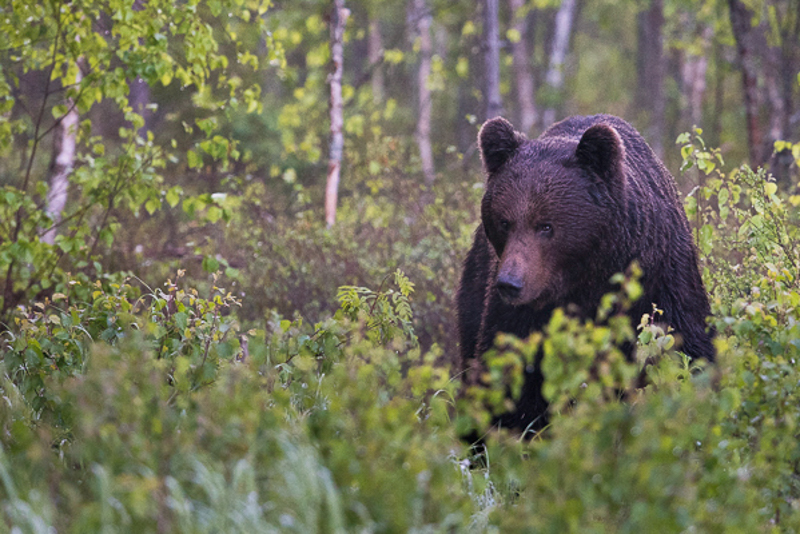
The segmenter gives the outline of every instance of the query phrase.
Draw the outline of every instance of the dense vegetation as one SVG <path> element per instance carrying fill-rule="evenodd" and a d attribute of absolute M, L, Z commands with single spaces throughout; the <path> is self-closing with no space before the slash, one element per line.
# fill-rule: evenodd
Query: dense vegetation
<path fill-rule="evenodd" d="M 674 168 L 696 236 L 717 332 L 717 363 L 688 362 L 658 322 L 658 309 L 634 326 L 615 316 L 584 324 L 557 312 L 546 332 L 524 340 L 502 338 L 487 358 L 491 388 L 463 392 L 455 366 L 453 294 L 474 227 L 483 184 L 472 143 L 483 112 L 483 12 L 470 2 L 351 2 L 345 42 L 343 174 L 336 223 L 329 227 L 322 216 L 327 132 L 328 1 L 53 1 L 8 0 L 0 4 L 0 322 L 0 531 L 19 532 L 546 532 L 800 531 L 800 281 L 800 204 L 796 123 L 772 149 L 783 157 L 754 158 L 753 126 L 741 108 L 740 64 L 735 57 L 736 9 L 752 9 L 752 29 L 767 28 L 764 44 L 794 66 L 798 15 L 791 2 L 593 2 L 580 4 L 563 87 L 536 85 L 537 104 L 558 114 L 606 110 L 627 116 L 644 132 L 661 131 L 665 158 Z M 542 350 L 553 416 L 547 431 L 528 442 L 504 431 L 488 434 L 480 457 L 457 437 L 485 425 L 536 350 Z M 663 84 L 664 114 L 655 118 L 635 94 L 637 21 L 660 5 L 670 71 Z M 426 84 L 433 92 L 434 179 L 421 159 L 416 77 L 426 39 L 405 40 L 404 14 L 427 4 L 435 44 Z M 531 33 L 503 24 L 502 81 L 515 74 L 511 44 L 527 38 L 533 72 L 545 76 L 552 37 L 545 32 L 565 2 L 508 3 L 527 14 Z M 711 58 L 702 74 L 716 85 L 691 114 L 688 66 L 698 57 Z M 638 295 L 636 266 L 618 276 L 619 292 L 609 296 L 606 314 Z M 376 21 L 384 29 L 380 62 L 365 62 L 369 26 Z M 636 338 L 638 363 L 626 362 L 615 347 L 621 340 Z M 498 87 L 511 114 L 522 114 L 509 80 Z M 654 358 L 644 390 L 631 388 L 646 358 Z M 800 86 L 795 69 L 784 92 L 792 110 Z M 65 204 L 55 211 L 59 176 L 67 180 Z M 629 80 L 600 91 L 595 80 Z"/>

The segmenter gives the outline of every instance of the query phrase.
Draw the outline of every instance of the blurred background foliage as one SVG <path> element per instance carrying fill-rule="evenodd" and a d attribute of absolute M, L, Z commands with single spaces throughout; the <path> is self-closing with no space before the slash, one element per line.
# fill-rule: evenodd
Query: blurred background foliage
<path fill-rule="evenodd" d="M 319 0 L 72 0 L 2 0 L 0 8 L 0 320 L 2 330 L 0 404 L 0 527 L 4 531 L 268 532 L 797 531 L 800 527 L 798 473 L 800 309 L 797 163 L 800 159 L 800 10 L 793 0 L 522 1 L 348 0 L 343 59 L 344 147 L 336 224 L 326 226 L 323 207 L 328 159 L 331 2 Z M 696 238 L 718 335 L 719 363 L 699 370 L 672 349 L 674 341 L 653 313 L 636 326 L 617 320 L 583 324 L 558 313 L 545 333 L 526 340 L 503 339 L 488 360 L 493 389 L 460 393 L 453 294 L 477 220 L 483 181 L 475 144 L 477 129 L 486 116 L 500 112 L 532 137 L 564 116 L 599 112 L 619 114 L 637 127 L 675 173 Z M 532 442 L 501 432 L 486 436 L 486 453 L 477 460 L 456 435 L 486 424 L 539 346 L 544 351 L 553 424 Z M 613 343 L 636 336 L 641 359 L 661 356 L 644 390 L 630 390 L 641 365 L 622 360 Z M 634 278 L 620 278 L 623 299 L 634 295 Z"/>

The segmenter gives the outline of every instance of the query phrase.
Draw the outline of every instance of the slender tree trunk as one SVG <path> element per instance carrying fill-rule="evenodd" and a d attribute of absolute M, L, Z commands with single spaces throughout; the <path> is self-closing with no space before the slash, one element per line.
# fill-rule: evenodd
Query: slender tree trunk
<path fill-rule="evenodd" d="M 484 7 L 484 29 L 485 49 L 486 115 L 487 120 L 503 114 L 502 99 L 500 92 L 500 44 L 498 14 L 499 8 L 499 0 L 485 0 Z"/>
<path fill-rule="evenodd" d="M 741 0 L 728 0 L 730 17 L 742 74 L 743 92 L 751 160 L 752 166 L 760 166 L 768 162 L 773 151 L 774 141 L 783 138 L 786 133 L 783 128 L 786 111 L 777 77 L 780 76 L 781 66 L 778 49 L 770 46 L 767 39 L 768 26 L 764 21 L 757 25 L 752 25 L 753 13 Z"/>
<path fill-rule="evenodd" d="M 344 7 L 344 0 L 335 0 L 330 18 L 330 42 L 333 70 L 329 78 L 330 88 L 330 140 L 329 159 L 325 200 L 325 217 L 327 225 L 331 227 L 335 223 L 338 200 L 338 192 L 340 177 L 340 173 L 344 142 L 343 129 L 343 110 L 342 87 L 343 61 L 343 42 L 345 25 L 350 11 Z"/>
<path fill-rule="evenodd" d="M 151 100 L 150 86 L 141 78 L 137 78 L 128 80 L 129 90 L 129 103 L 133 111 L 142 117 L 144 124 L 138 129 L 137 134 L 146 139 L 146 134 L 151 122 L 152 111 L 147 107 Z"/>
<path fill-rule="evenodd" d="M 555 18 L 555 25 L 548 69 L 545 80 L 548 87 L 551 99 L 555 99 L 561 94 L 564 78 L 563 70 L 570 43 L 571 35 L 577 8 L 577 0 L 563 0 Z M 542 118 L 544 128 L 556 121 L 556 107 L 551 101 Z"/>
<path fill-rule="evenodd" d="M 474 107 L 471 103 L 468 80 L 460 80 L 457 88 L 456 101 L 457 116 L 459 119 L 456 124 L 456 137 L 458 145 L 458 151 L 463 154 L 467 152 L 474 143 L 475 139 L 475 132 L 474 128 L 466 119 L 468 114 L 474 111 Z M 468 165 L 468 158 L 464 158 L 465 165 Z"/>
<path fill-rule="evenodd" d="M 722 129 L 722 111 L 724 102 L 725 92 L 723 61 L 721 50 L 721 45 L 715 41 L 713 46 L 714 64 L 714 99 L 709 140 L 713 146 L 720 146 L 721 133 Z"/>
<path fill-rule="evenodd" d="M 137 132 L 140 137 L 146 138 L 146 134 L 150 126 L 152 111 L 147 107 L 151 100 L 150 86 L 140 77 L 128 79 L 129 93 L 129 104 L 134 112 L 142 117 L 144 122 Z M 133 10 L 138 11 L 142 11 L 145 7 L 147 0 L 134 0 Z M 144 46 L 144 40 L 139 37 L 139 45 Z"/>
<path fill-rule="evenodd" d="M 708 65 L 708 57 L 704 54 L 696 56 L 692 55 L 684 58 L 682 69 L 682 75 L 684 86 L 684 95 L 686 103 L 686 109 L 689 121 L 694 125 L 702 125 L 702 108 L 706 87 L 706 76 Z"/>
<path fill-rule="evenodd" d="M 380 22 L 376 15 L 371 15 L 369 21 L 368 32 L 368 57 L 370 69 L 372 69 L 371 78 L 372 95 L 375 102 L 381 102 L 384 98 L 384 80 L 383 71 L 380 65 L 383 58 L 383 43 Z"/>
<path fill-rule="evenodd" d="M 713 36 L 713 29 L 709 26 L 703 26 L 700 32 L 703 43 L 703 48 L 700 54 L 688 54 L 684 57 L 682 68 L 683 91 L 686 104 L 687 118 L 692 125 L 700 126 L 703 121 L 703 106 L 707 85 L 707 74 L 711 40 Z"/>
<path fill-rule="evenodd" d="M 530 63 L 530 59 L 527 47 L 528 39 L 527 24 L 523 8 L 526 0 L 509 0 L 509 5 L 511 12 L 511 27 L 517 34 L 518 40 L 512 44 L 512 52 L 517 96 L 519 111 L 519 125 L 523 133 L 530 134 L 537 120 L 537 111 L 535 101 L 535 85 Z"/>
<path fill-rule="evenodd" d="M 74 101 L 68 97 L 65 102 L 68 111 L 61 119 L 54 131 L 53 152 L 49 170 L 49 188 L 46 200 L 46 212 L 52 221 L 52 226 L 43 234 L 41 241 L 53 245 L 57 232 L 57 226 L 61 220 L 63 211 L 66 206 L 68 195 L 69 177 L 73 169 L 76 152 L 76 142 L 79 119 L 79 114 Z M 82 79 L 81 60 L 77 60 L 78 65 L 75 83 L 77 87 Z"/>
<path fill-rule="evenodd" d="M 649 8 L 640 12 L 637 17 L 637 39 L 638 45 L 636 106 L 639 111 L 647 116 L 647 127 L 644 133 L 651 146 L 658 155 L 663 158 L 664 153 L 665 117 L 665 104 L 664 81 L 666 70 L 666 58 L 664 52 L 664 43 L 663 30 L 664 20 L 662 0 L 651 0 Z"/>
<path fill-rule="evenodd" d="M 419 39 L 419 63 L 417 79 L 418 93 L 418 116 L 416 132 L 416 136 L 423 175 L 426 185 L 431 186 L 435 179 L 435 169 L 430 136 L 431 126 L 431 93 L 428 83 L 431 71 L 432 49 L 431 27 L 432 17 L 426 0 L 413 0 L 412 9 L 412 18 L 414 22 L 415 37 Z"/>
<path fill-rule="evenodd" d="M 752 14 L 743 3 L 737 0 L 729 0 L 730 19 L 737 47 L 737 53 L 742 73 L 743 89 L 748 139 L 752 163 L 755 165 L 766 160 L 762 154 L 762 149 L 764 134 L 759 121 L 759 109 L 761 105 L 761 96 L 758 90 L 758 81 L 756 44 L 751 23 Z"/>

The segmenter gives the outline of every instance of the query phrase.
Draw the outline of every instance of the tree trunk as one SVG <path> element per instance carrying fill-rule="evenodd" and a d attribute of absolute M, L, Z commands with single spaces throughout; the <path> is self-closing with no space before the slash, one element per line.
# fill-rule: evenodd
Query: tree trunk
<path fill-rule="evenodd" d="M 137 134 L 144 139 L 150 126 L 152 111 L 147 107 L 151 100 L 150 86 L 140 77 L 128 79 L 129 93 L 128 100 L 133 112 L 141 116 L 144 122 L 142 126 L 137 130 Z M 147 0 L 134 0 L 133 11 L 142 11 L 145 7 Z M 144 40 L 139 38 L 139 45 L 144 47 Z"/>
<path fill-rule="evenodd" d="M 57 227 L 61 220 L 63 211 L 66 206 L 68 195 L 69 177 L 74 165 L 76 150 L 76 140 L 79 121 L 79 114 L 76 105 L 72 98 L 67 97 L 65 103 L 68 111 L 59 121 L 54 131 L 53 152 L 49 170 L 49 188 L 46 200 L 46 212 L 52 221 L 51 227 L 43 235 L 40 241 L 53 245 L 57 234 Z M 78 87 L 82 79 L 81 62 L 79 59 L 75 82 Z"/>
<path fill-rule="evenodd" d="M 682 68 L 683 91 L 686 104 L 687 118 L 691 125 L 701 126 L 703 121 L 703 105 L 707 84 L 708 57 L 710 52 L 710 41 L 714 33 L 710 26 L 705 26 L 702 30 L 703 50 L 699 55 L 687 54 L 684 58 Z"/>
<path fill-rule="evenodd" d="M 556 107 L 553 101 L 559 98 L 563 87 L 564 77 L 563 73 L 564 65 L 570 42 L 572 30 L 576 13 L 577 0 L 563 0 L 555 18 L 555 25 L 548 69 L 545 80 L 549 90 L 550 103 L 543 113 L 543 126 L 547 127 L 556 120 Z"/>
<path fill-rule="evenodd" d="M 334 4 L 330 19 L 330 42 L 333 70 L 329 78 L 330 86 L 330 140 L 329 159 L 325 200 L 325 215 L 327 226 L 331 227 L 335 223 L 338 200 L 338 191 L 344 142 L 343 129 L 343 110 L 342 87 L 343 61 L 343 42 L 345 25 L 350 11 L 344 7 L 344 0 L 334 0 Z"/>
<path fill-rule="evenodd" d="M 152 114 L 151 110 L 147 107 L 151 100 L 150 86 L 141 78 L 137 78 L 128 80 L 129 90 L 129 103 L 133 111 L 142 117 L 144 124 L 138 129 L 137 134 L 146 140 L 146 135 L 151 122 L 151 118 Z"/>
<path fill-rule="evenodd" d="M 370 16 L 368 27 L 368 53 L 369 67 L 371 70 L 371 82 L 373 101 L 378 102 L 382 101 L 384 97 L 384 80 L 383 71 L 380 65 L 383 59 L 383 45 L 380 22 L 378 18 L 374 14 Z"/>
<path fill-rule="evenodd" d="M 499 0 L 485 0 L 484 7 L 484 28 L 485 50 L 486 116 L 487 120 L 503 114 L 502 101 L 500 91 L 500 45 L 498 16 L 499 6 Z"/>
<path fill-rule="evenodd" d="M 650 7 L 638 13 L 637 18 L 637 44 L 638 42 L 636 105 L 639 112 L 647 116 L 647 126 L 644 134 L 653 149 L 660 157 L 664 157 L 665 106 L 664 80 L 666 71 L 666 58 L 664 52 L 664 43 L 663 30 L 664 20 L 662 0 L 651 0 Z"/>
<path fill-rule="evenodd" d="M 775 141 L 787 137 L 787 111 L 781 82 L 778 78 L 784 69 L 797 67 L 789 64 L 779 48 L 771 46 L 766 38 L 770 30 L 767 22 L 763 20 L 758 25 L 753 25 L 754 13 L 740 0 L 728 0 L 730 16 L 742 77 L 743 90 L 751 163 L 754 167 L 763 165 L 770 161 Z M 772 169 L 779 174 L 778 169 Z"/>
<path fill-rule="evenodd" d="M 412 9 L 412 18 L 414 22 L 415 38 L 419 38 L 419 63 L 417 80 L 418 92 L 418 116 L 416 132 L 416 136 L 423 175 L 426 185 L 431 186 L 435 179 L 435 170 L 430 136 L 431 124 L 431 93 L 428 83 L 431 71 L 432 48 L 431 27 L 432 18 L 426 0 L 413 0 Z"/>
<path fill-rule="evenodd" d="M 537 111 L 535 101 L 535 85 L 530 63 L 530 59 L 527 47 L 528 39 L 527 25 L 523 8 L 526 0 L 509 0 L 509 5 L 511 12 L 511 27 L 516 33 L 518 40 L 511 45 L 512 49 L 516 88 L 519 112 L 519 126 L 524 133 L 529 134 L 537 120 Z"/>
<path fill-rule="evenodd" d="M 758 55 L 755 50 L 756 45 L 751 24 L 752 15 L 743 3 L 737 0 L 729 0 L 730 18 L 734 36 L 736 41 L 737 53 L 742 73 L 743 90 L 748 140 L 752 165 L 758 165 L 766 160 L 763 154 L 763 145 L 764 133 L 759 120 L 759 110 L 761 106 L 761 96 L 758 90 L 758 74 L 757 69 Z"/>
<path fill-rule="evenodd" d="M 711 145 L 719 147 L 721 143 L 722 121 L 722 112 L 724 104 L 725 94 L 725 73 L 723 65 L 722 47 L 716 39 L 713 45 L 714 65 L 714 89 L 713 106 L 711 114 L 710 129 L 708 139 Z"/>

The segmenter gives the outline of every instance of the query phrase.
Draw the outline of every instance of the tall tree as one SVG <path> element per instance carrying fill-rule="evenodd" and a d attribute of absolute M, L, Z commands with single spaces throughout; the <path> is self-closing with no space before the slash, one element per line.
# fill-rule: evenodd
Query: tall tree
<path fill-rule="evenodd" d="M 755 166 L 769 162 L 773 173 L 782 178 L 788 175 L 788 164 L 792 160 L 779 154 L 772 158 L 774 141 L 789 138 L 794 101 L 793 96 L 797 84 L 793 79 L 800 68 L 800 56 L 797 51 L 800 34 L 800 3 L 796 0 L 766 1 L 758 5 L 772 16 L 752 10 L 749 3 L 738 0 L 728 0 L 730 18 L 742 75 L 742 82 L 751 164 Z"/>
<path fill-rule="evenodd" d="M 543 114 L 543 127 L 547 127 L 556 120 L 556 107 L 554 101 L 561 93 L 563 88 L 564 76 L 563 70 L 570 43 L 577 10 L 577 0 L 562 0 L 555 18 L 555 24 L 548 68 L 545 80 L 548 87 L 550 102 Z"/>
<path fill-rule="evenodd" d="M 151 102 L 151 96 L 150 85 L 139 75 L 128 80 L 129 92 L 129 103 L 133 111 L 143 119 L 143 123 L 137 132 L 142 138 L 146 137 L 147 132 L 152 113 L 148 106 Z M 133 11 L 143 11 L 147 0 L 134 0 Z M 139 46 L 145 45 L 143 38 L 139 37 Z"/>
<path fill-rule="evenodd" d="M 52 222 L 52 226 L 46 230 L 41 239 L 43 242 L 53 245 L 57 232 L 57 228 L 67 203 L 69 180 L 75 161 L 77 132 L 79 120 L 77 105 L 74 98 L 67 96 L 65 100 L 66 113 L 58 121 L 54 130 L 53 151 L 49 171 L 49 187 L 46 199 L 46 212 Z M 79 59 L 76 63 L 74 87 L 79 88 L 83 77 L 82 70 L 83 61 Z"/>
<path fill-rule="evenodd" d="M 499 9 L 499 0 L 484 0 L 484 16 L 485 64 L 485 88 L 486 120 L 503 114 L 502 98 L 500 91 L 500 45 L 498 13 Z"/>
<path fill-rule="evenodd" d="M 709 25 L 703 25 L 698 29 L 696 38 L 698 45 L 695 50 L 688 50 L 683 58 L 682 71 L 682 83 L 685 103 L 683 107 L 686 111 L 688 121 L 695 125 L 701 125 L 703 117 L 703 105 L 707 84 L 707 75 L 713 30 Z"/>
<path fill-rule="evenodd" d="M 528 27 L 526 19 L 525 0 L 508 0 L 511 13 L 511 28 L 514 33 L 511 45 L 514 69 L 516 91 L 519 111 L 519 126 L 524 133 L 529 134 L 537 120 L 537 110 L 535 100 L 535 84 L 532 72 L 527 44 L 529 42 Z"/>
<path fill-rule="evenodd" d="M 0 157 L 4 186 L 13 189 L 14 195 L 0 195 L 0 211 L 9 215 L 0 229 L 0 329 L 4 328 L 20 303 L 52 291 L 71 276 L 91 276 L 101 251 L 109 251 L 119 233 L 115 231 L 123 217 L 139 217 L 141 207 L 154 214 L 165 198 L 174 206 L 180 199 L 180 192 L 164 182 L 179 172 L 176 167 L 200 168 L 204 158 L 228 164 L 236 147 L 211 121 L 203 123 L 203 133 L 182 163 L 167 160 L 164 152 L 176 153 L 157 143 L 139 143 L 129 128 L 115 128 L 113 138 L 101 139 L 101 122 L 116 123 L 119 117 L 136 123 L 124 78 L 139 76 L 149 85 L 179 86 L 194 96 L 189 107 L 206 111 L 232 109 L 243 103 L 258 108 L 258 91 L 248 83 L 227 83 L 244 79 L 259 60 L 235 52 L 246 48 L 233 29 L 249 20 L 253 12 L 266 12 L 267 0 L 248 3 L 253 11 L 237 9 L 236 0 L 221 0 L 217 5 L 220 15 L 167 0 L 149 0 L 134 10 L 131 2 L 117 3 L 110 12 L 109 2 L 74 0 L 67 2 L 31 2 L 27 0 L 7 0 L 0 22 L 4 53 L 0 59 L 0 113 L 4 114 L 0 131 L 0 146 L 5 154 L 11 146 L 25 146 L 24 164 L 19 173 L 8 173 L 8 163 Z M 69 245 L 53 247 L 42 241 L 55 242 L 57 232 L 52 222 L 69 220 Z M 87 121 L 94 135 L 76 142 L 78 119 Z M 42 203 L 40 189 L 43 183 L 49 183 L 49 194 Z M 52 135 L 54 149 L 46 154 L 43 148 Z M 113 20 L 114 31 L 107 31 L 102 22 Z"/>
<path fill-rule="evenodd" d="M 373 99 L 377 101 L 383 100 L 384 94 L 384 80 L 383 71 L 380 65 L 383 59 L 383 43 L 380 20 L 375 13 L 370 13 L 368 27 L 368 58 L 371 71 L 371 83 Z"/>
<path fill-rule="evenodd" d="M 140 77 L 138 77 L 128 80 L 129 92 L 129 102 L 133 111 L 142 117 L 143 121 L 142 126 L 138 129 L 137 133 L 145 139 L 152 117 L 152 112 L 149 106 L 151 103 L 151 93 L 150 86 Z"/>
<path fill-rule="evenodd" d="M 333 226 L 336 220 L 341 164 L 343 154 L 344 142 L 343 125 L 344 127 L 342 88 L 344 33 L 349 11 L 344 4 L 344 0 L 333 0 L 333 7 L 330 17 L 330 48 L 332 65 L 333 69 L 329 79 L 330 87 L 330 134 L 329 157 L 325 201 L 325 219 L 328 226 Z"/>
<path fill-rule="evenodd" d="M 666 69 L 666 57 L 664 51 L 664 38 L 663 29 L 664 23 L 663 0 L 651 0 L 649 7 L 637 13 L 637 82 L 635 99 L 637 110 L 646 116 L 646 126 L 645 136 L 658 156 L 663 158 L 665 127 L 665 102 L 664 81 Z"/>
<path fill-rule="evenodd" d="M 412 22 L 414 39 L 418 40 L 419 50 L 419 62 L 417 74 L 418 115 L 415 135 L 418 147 L 422 170 L 426 184 L 431 186 L 435 179 L 435 169 L 430 136 L 431 126 L 431 93 L 429 82 L 431 72 L 432 50 L 431 25 L 432 17 L 426 0 L 412 0 L 410 18 Z"/>

